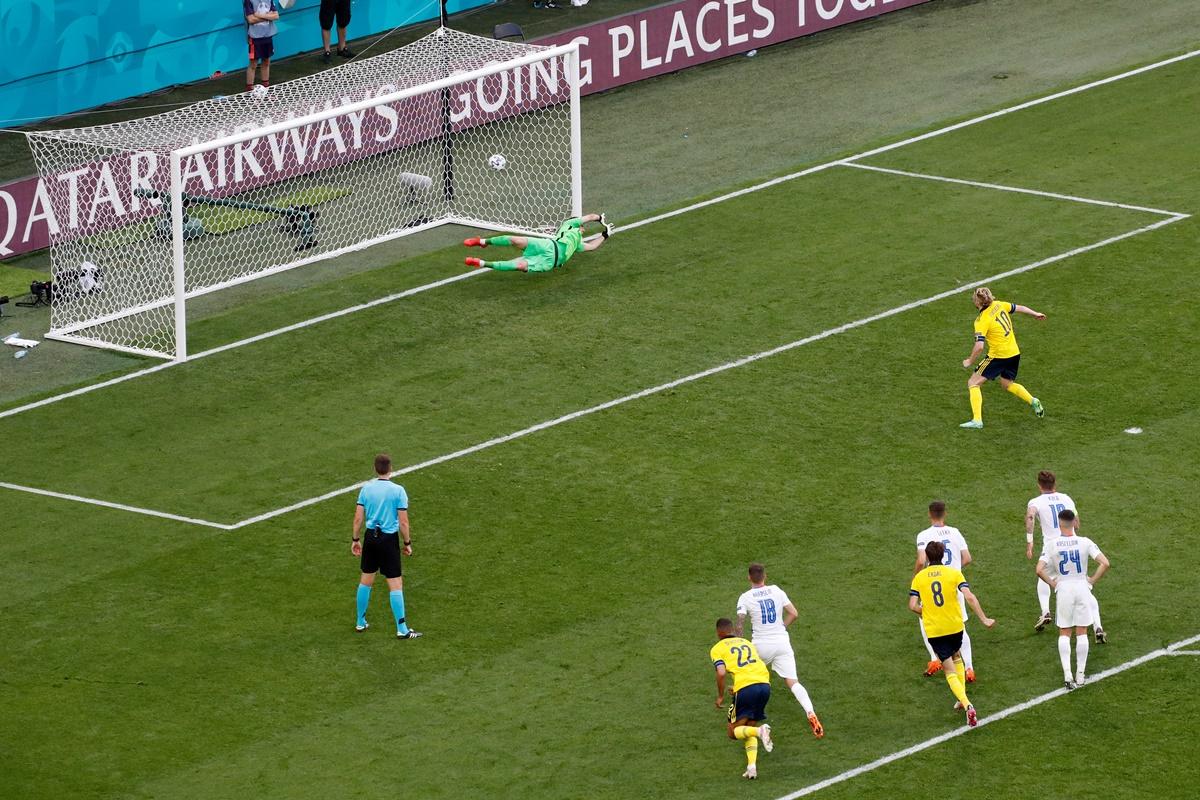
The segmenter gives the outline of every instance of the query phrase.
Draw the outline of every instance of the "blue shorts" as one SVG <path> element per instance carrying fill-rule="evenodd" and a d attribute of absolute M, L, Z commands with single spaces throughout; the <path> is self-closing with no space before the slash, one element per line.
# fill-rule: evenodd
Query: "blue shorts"
<path fill-rule="evenodd" d="M 252 64 L 261 61 L 269 61 L 273 54 L 273 37 L 257 38 L 249 38 L 249 60 Z"/>
<path fill-rule="evenodd" d="M 980 373 L 987 380 L 995 380 L 999 378 L 1015 381 L 1018 373 L 1020 354 L 1006 358 L 986 358 L 977 365 L 975 372 Z"/>
<path fill-rule="evenodd" d="M 758 722 L 766 719 L 765 708 L 770 696 L 770 685 L 766 683 L 748 685 L 734 694 L 733 701 L 729 708 L 729 723 L 743 719 Z"/>

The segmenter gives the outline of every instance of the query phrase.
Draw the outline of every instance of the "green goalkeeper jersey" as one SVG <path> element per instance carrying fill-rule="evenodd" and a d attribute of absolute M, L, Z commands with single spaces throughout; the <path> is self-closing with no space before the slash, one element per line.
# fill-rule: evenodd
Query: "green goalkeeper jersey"
<path fill-rule="evenodd" d="M 583 248 L 582 223 L 581 218 L 573 218 L 565 221 L 560 225 L 554 237 L 555 245 L 559 252 L 558 265 L 563 265 L 576 253 Z"/>

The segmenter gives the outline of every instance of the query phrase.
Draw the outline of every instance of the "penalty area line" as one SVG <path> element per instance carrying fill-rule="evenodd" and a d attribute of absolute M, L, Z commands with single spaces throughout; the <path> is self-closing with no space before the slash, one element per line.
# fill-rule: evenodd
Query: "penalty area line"
<path fill-rule="evenodd" d="M 231 525 L 150 509 L 102 500 L 68 493 L 64 493 L 0 481 L 0 488 L 107 508 L 175 521 L 222 530 L 233 530 Z"/>
<path fill-rule="evenodd" d="M 440 456 L 392 472 L 391 478 L 407 474 L 469 455 L 584 417 L 715 375 L 760 361 L 950 297 L 986 284 L 1035 270 L 1171 224 L 1188 217 L 1177 215 L 1089 244 L 946 290 L 788 343 L 725 363 L 546 421 Z M 233 523 L 231 529 L 238 529 L 332 499 L 360 488 L 366 482 L 360 482 Z"/>
<path fill-rule="evenodd" d="M 979 719 L 977 729 L 1000 721 L 1067 694 L 1087 690 L 1088 686 L 1162 657 L 1190 653 L 1181 649 L 1200 642 L 1200 634 L 1158 649 L 1089 677 L 1084 686 L 1071 692 L 1064 687 L 1038 696 L 985 717 Z M 813 794 L 829 787 L 849 780 L 938 745 L 969 732 L 971 728 L 963 726 L 924 741 L 777 798 L 775 800 L 792 800 Z"/>

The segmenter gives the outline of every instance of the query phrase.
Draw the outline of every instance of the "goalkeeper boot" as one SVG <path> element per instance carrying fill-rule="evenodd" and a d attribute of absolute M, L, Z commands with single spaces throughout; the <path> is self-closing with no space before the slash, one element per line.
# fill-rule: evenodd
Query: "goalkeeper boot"
<path fill-rule="evenodd" d="M 486 266 L 486 262 L 481 259 L 472 257 L 468 257 L 464 259 L 466 265 L 476 268 L 482 268 Z"/>
<path fill-rule="evenodd" d="M 464 240 L 464 245 L 468 247 L 487 247 L 488 245 L 487 239 L 480 237 L 471 237 Z"/>

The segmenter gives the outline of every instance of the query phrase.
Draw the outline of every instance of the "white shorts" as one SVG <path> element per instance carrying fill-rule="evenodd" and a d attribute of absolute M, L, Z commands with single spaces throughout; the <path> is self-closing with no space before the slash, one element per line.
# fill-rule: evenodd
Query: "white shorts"
<path fill-rule="evenodd" d="M 1079 627 L 1086 627 L 1093 624 L 1092 612 L 1091 585 L 1085 580 L 1071 580 L 1058 583 L 1056 594 L 1056 626 L 1060 628 Z"/>
<path fill-rule="evenodd" d="M 782 638 L 763 641 L 754 641 L 753 643 L 763 661 L 781 677 L 785 679 L 797 680 L 797 673 L 794 654 L 788 638 Z"/>

